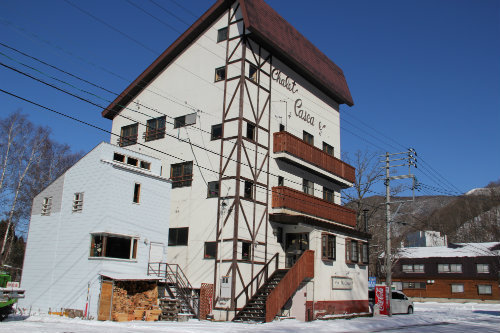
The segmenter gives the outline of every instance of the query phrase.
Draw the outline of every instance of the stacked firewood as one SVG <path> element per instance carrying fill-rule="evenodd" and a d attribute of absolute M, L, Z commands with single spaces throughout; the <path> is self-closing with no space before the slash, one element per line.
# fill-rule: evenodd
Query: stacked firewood
<path fill-rule="evenodd" d="M 158 290 L 156 282 L 140 281 L 115 281 L 113 292 L 113 305 L 112 316 L 113 320 L 118 321 L 144 320 L 149 321 L 158 321 L 161 311 L 158 305 Z"/>

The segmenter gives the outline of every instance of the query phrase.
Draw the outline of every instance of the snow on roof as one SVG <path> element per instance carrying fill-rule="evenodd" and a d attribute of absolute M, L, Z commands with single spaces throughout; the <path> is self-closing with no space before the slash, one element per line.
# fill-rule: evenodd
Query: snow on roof
<path fill-rule="evenodd" d="M 495 246 L 500 246 L 500 242 L 487 242 L 485 243 L 453 243 L 448 246 L 426 247 L 420 247 L 404 248 L 400 249 L 399 254 L 400 258 L 421 258 L 444 257 L 467 257 L 490 256 L 495 256 L 498 254 L 491 250 Z"/>

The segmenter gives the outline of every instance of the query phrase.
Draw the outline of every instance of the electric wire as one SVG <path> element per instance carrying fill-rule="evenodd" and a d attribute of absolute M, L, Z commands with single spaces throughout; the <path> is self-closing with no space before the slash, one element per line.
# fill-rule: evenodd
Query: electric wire
<path fill-rule="evenodd" d="M 124 36 L 128 37 L 131 40 L 137 43 L 138 41 L 112 26 L 88 12 L 66 0 L 64 1 L 89 16 L 101 23 L 105 25 L 109 28 L 119 33 Z M 372 142 L 367 140 L 351 131 L 341 126 L 344 130 L 359 138 L 368 143 L 378 148 L 384 150 L 381 146 L 376 145 Z M 146 14 L 151 15 L 151 14 L 147 12 L 138 6 L 127 0 L 130 4 L 146 13 Z M 177 32 L 178 30 L 162 21 L 158 19 L 160 21 L 168 27 L 172 29 Z M 139 42 L 138 44 L 153 52 L 156 52 Z M 346 120 L 346 122 L 350 123 L 352 127 L 358 127 L 350 122 Z M 367 133 L 371 136 L 376 139 L 378 139 L 369 133 Z M 168 12 L 165 8 L 161 8 L 167 12 Z M 436 173 L 438 174 L 436 170 L 432 169 Z M 446 179 L 440 175 L 442 179 Z M 194 76 L 196 74 L 191 72 Z M 429 167 L 431 166 L 427 163 L 426 163 Z M 313 103 L 318 104 L 313 101 Z M 159 5 L 155 3 L 157 6 Z M 384 143 L 387 144 L 387 142 Z"/>
<path fill-rule="evenodd" d="M 75 120 L 85 125 L 89 125 L 90 123 L 82 121 L 75 117 L 73 117 L 45 106 L 4 90 L 0 88 L 0 91 L 13 97 L 17 98 L 26 102 L 42 108 L 73 120 Z M 168 156 L 179 160 L 182 162 L 192 162 L 166 152 L 141 143 L 135 143 L 141 146 L 152 150 L 156 152 L 164 154 Z M 260 188 L 264 190 L 259 192 L 262 193 L 270 194 L 267 192 L 276 193 L 283 197 L 289 197 L 295 199 L 300 199 L 297 197 L 261 187 L 256 184 L 256 189 Z M 307 205 L 326 208 L 332 209 L 331 205 L 326 205 L 317 203 L 305 202 Z M 120 135 L 107 130 L 101 128 L 93 124 L 92 127 L 99 130 L 110 134 L 114 136 L 120 137 Z M 212 172 L 221 176 L 220 172 L 211 169 L 200 164 L 197 164 L 198 167 Z M 85 102 L 85 99 L 81 97 L 68 93 L 73 96 Z M 98 107 L 102 107 L 90 101 L 88 102 Z M 339 205 L 338 205 L 337 209 L 347 209 Z M 56 90 L 65 91 L 57 87 L 56 87 Z M 271 175 L 273 175 L 267 171 L 262 171 Z M 235 161 L 237 163 L 244 165 L 243 163 Z M 38 78 L 37 81 L 41 81 Z M 188 142 L 180 140 L 182 142 Z M 291 179 L 290 182 L 294 182 Z M 197 147 L 201 149 L 201 147 Z"/>

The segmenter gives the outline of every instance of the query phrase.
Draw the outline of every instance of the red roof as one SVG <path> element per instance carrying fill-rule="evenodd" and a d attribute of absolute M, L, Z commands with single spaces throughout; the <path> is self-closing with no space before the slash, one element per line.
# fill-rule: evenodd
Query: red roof
<path fill-rule="evenodd" d="M 353 101 L 342 70 L 268 5 L 262 0 L 240 0 L 245 26 L 251 32 L 250 36 L 295 71 L 312 83 L 326 94 L 341 104 L 353 105 Z M 103 117 L 112 119 L 150 83 L 165 68 L 187 47 L 217 19 L 224 13 L 235 0 L 219 0 L 205 13 L 185 32 L 171 45 L 133 82 L 102 112 Z"/>

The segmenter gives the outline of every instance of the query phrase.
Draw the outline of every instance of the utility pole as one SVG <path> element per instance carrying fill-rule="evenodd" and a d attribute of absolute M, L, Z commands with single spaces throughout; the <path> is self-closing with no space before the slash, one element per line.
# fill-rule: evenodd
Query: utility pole
<path fill-rule="evenodd" d="M 417 167 L 416 162 L 417 162 L 416 158 L 417 154 L 412 147 L 408 151 L 404 152 L 390 154 L 386 151 L 384 163 L 385 161 L 386 177 L 384 183 L 386 187 L 386 249 L 385 261 L 386 273 L 386 284 L 388 292 L 389 310 L 388 315 L 392 316 L 391 298 L 392 296 L 392 275 L 391 240 L 391 225 L 392 221 L 391 216 L 391 203 L 401 203 L 394 216 L 398 213 L 399 209 L 404 202 L 409 200 L 391 202 L 390 189 L 390 181 L 400 179 L 411 178 L 413 181 L 412 189 L 413 193 L 413 199 L 409 201 L 414 201 L 415 177 L 411 172 L 411 166 Z M 390 168 L 401 167 L 404 166 L 408 166 L 408 174 L 404 175 L 390 176 Z M 406 163 L 395 165 L 390 165 L 390 163 L 395 161 L 407 161 Z M 404 153 L 407 157 L 396 156 L 398 155 L 403 155 Z"/>

